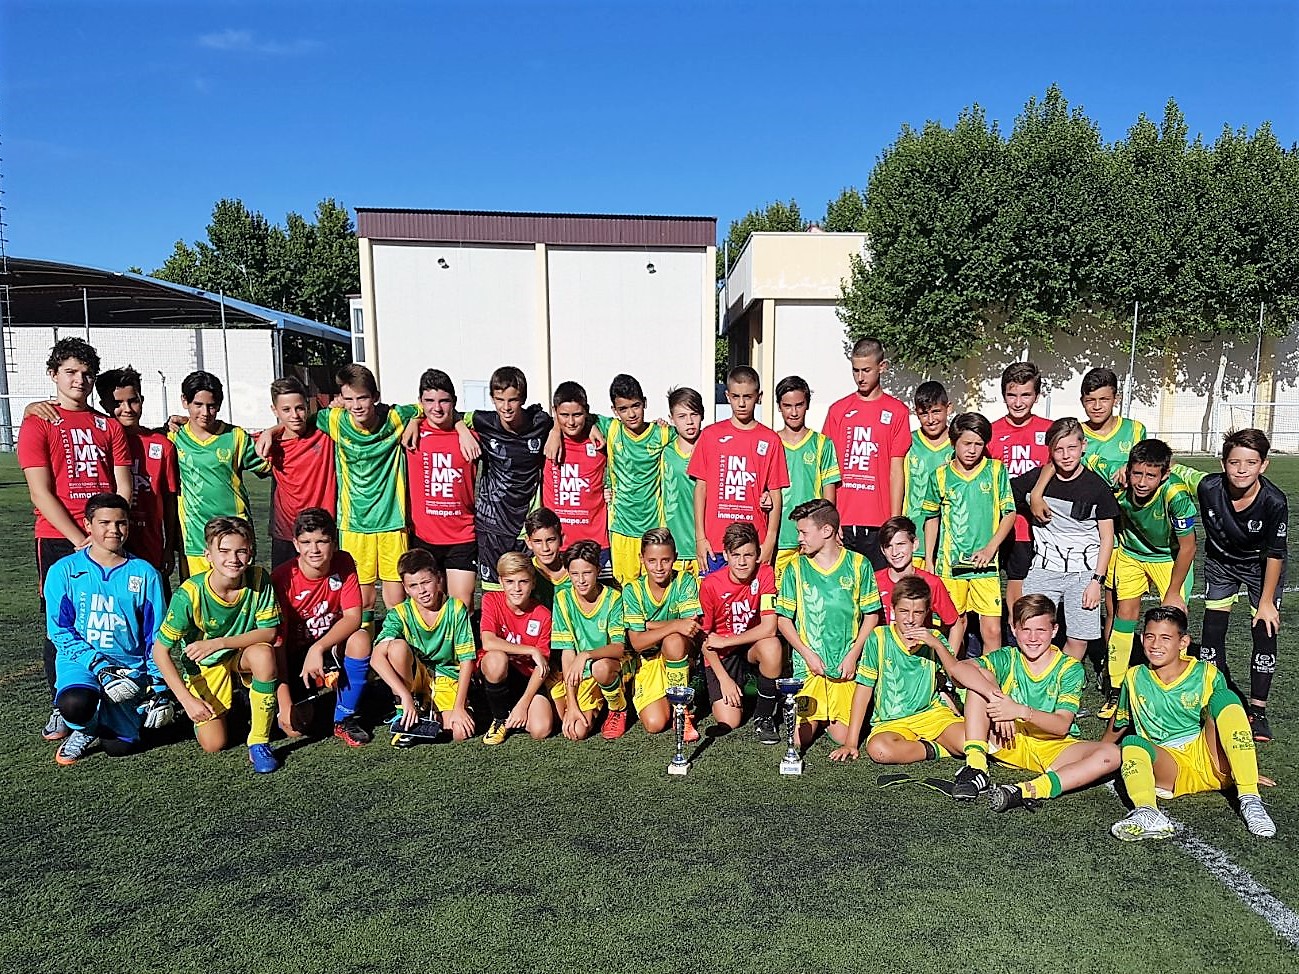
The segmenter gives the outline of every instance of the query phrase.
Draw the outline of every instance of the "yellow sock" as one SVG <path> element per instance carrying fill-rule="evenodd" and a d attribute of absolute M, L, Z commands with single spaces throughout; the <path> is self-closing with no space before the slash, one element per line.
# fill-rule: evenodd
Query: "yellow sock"
<path fill-rule="evenodd" d="M 275 681 L 267 681 L 253 680 L 250 689 L 249 696 L 251 715 L 251 727 L 246 741 L 249 746 L 269 743 L 271 728 L 276 714 Z"/>
<path fill-rule="evenodd" d="M 687 686 L 689 682 L 690 664 L 689 658 L 679 660 L 665 660 L 665 677 L 667 686 Z"/>
<path fill-rule="evenodd" d="M 1122 756 L 1121 773 L 1129 797 L 1135 806 L 1156 807 L 1156 791 L 1152 751 L 1154 746 L 1144 741 L 1140 744 L 1125 743 L 1121 752 Z"/>
<path fill-rule="evenodd" d="M 1020 783 L 1019 787 L 1023 796 L 1027 798 L 1047 799 L 1056 797 L 1062 792 L 1062 787 L 1058 777 L 1054 772 L 1049 771 L 1031 780 Z"/>
<path fill-rule="evenodd" d="M 964 752 L 967 765 L 975 770 L 987 772 L 988 768 L 987 743 L 985 741 L 967 740 L 964 745 Z"/>
<path fill-rule="evenodd" d="M 1219 739 L 1226 754 L 1232 777 L 1239 794 L 1259 794 L 1256 748 L 1249 722 L 1243 707 L 1238 703 L 1231 703 L 1221 709 L 1214 719 Z"/>
<path fill-rule="evenodd" d="M 1115 619 L 1108 643 L 1108 654 L 1107 667 L 1111 690 L 1117 693 L 1129 667 L 1136 624 L 1135 620 Z"/>
<path fill-rule="evenodd" d="M 627 705 L 621 675 L 615 677 L 615 682 L 608 686 L 597 683 L 607 705 L 611 711 L 623 710 L 627 709 Z"/>

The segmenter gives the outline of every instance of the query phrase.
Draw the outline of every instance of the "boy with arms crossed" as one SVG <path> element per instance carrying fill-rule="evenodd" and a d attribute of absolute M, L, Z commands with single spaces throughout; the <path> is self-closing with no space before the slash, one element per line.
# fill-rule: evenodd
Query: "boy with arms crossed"
<path fill-rule="evenodd" d="M 1104 740 L 1119 743 L 1122 749 L 1122 777 L 1134 810 L 1110 829 L 1114 836 L 1125 841 L 1168 838 L 1176 829 L 1155 802 L 1158 797 L 1169 798 L 1236 787 L 1241 815 L 1251 835 L 1273 838 L 1277 831 L 1260 798 L 1257 759 L 1249 722 L 1239 700 L 1215 665 L 1186 656 L 1190 644 L 1186 614 L 1176 606 L 1162 606 L 1146 611 L 1142 641 L 1148 664 L 1131 668 L 1125 677 L 1117 710 Z"/>
<path fill-rule="evenodd" d="M 844 524 L 843 543 L 849 549 L 868 556 L 875 571 L 885 566 L 878 545 L 878 529 L 889 517 L 903 514 L 906 456 L 911 440 L 906 404 L 882 391 L 880 380 L 888 365 L 883 345 L 874 338 L 863 338 L 854 345 L 850 357 L 856 391 L 831 405 L 822 430 L 834 445 L 843 479 L 835 497 Z"/>
<path fill-rule="evenodd" d="M 678 545 L 678 560 L 673 567 L 678 571 L 691 573 L 698 577 L 700 569 L 696 559 L 698 546 L 695 535 L 694 482 L 688 474 L 689 462 L 702 429 L 704 410 L 702 396 L 693 388 L 679 387 L 672 390 L 668 395 L 669 418 L 676 435 L 662 453 L 660 476 L 664 501 L 664 521 Z"/>
<path fill-rule="evenodd" d="M 727 525 L 739 521 L 754 523 L 762 543 L 760 557 L 763 563 L 772 563 L 777 542 L 782 508 L 782 489 L 790 485 L 782 440 L 769 428 L 755 420 L 755 410 L 761 399 L 760 379 L 754 369 L 740 365 L 728 373 L 726 395 L 732 409 L 731 419 L 709 425 L 701 434 L 688 466 L 688 473 L 695 481 L 695 514 L 697 550 L 701 574 L 706 575 L 724 566 L 723 537 Z M 769 494 L 772 504 L 770 513 L 762 510 L 763 494 Z"/>
<path fill-rule="evenodd" d="M 1201 643 L 1201 660 L 1212 661 L 1226 674 L 1226 636 L 1230 615 L 1242 585 L 1246 590 L 1251 609 L 1251 678 L 1249 708 L 1254 740 L 1265 742 L 1272 739 L 1266 708 L 1277 660 L 1281 602 L 1287 565 L 1288 505 L 1286 495 L 1264 476 L 1271 446 L 1264 432 L 1250 428 L 1227 435 L 1222 449 L 1222 473 L 1206 474 L 1180 466 L 1176 470 L 1196 489 L 1206 537 L 1205 565 L 1206 597 Z"/>
<path fill-rule="evenodd" d="M 43 418 L 39 412 L 24 416 L 18 439 L 18 458 L 35 512 L 35 548 L 42 616 L 48 610 L 43 593 L 48 572 L 55 562 L 87 544 L 84 511 L 88 499 L 98 494 L 115 492 L 129 501 L 132 496 L 133 480 L 128 439 L 118 422 L 90 408 L 88 402 L 100 364 L 96 349 L 80 339 L 68 338 L 54 344 L 47 362 L 47 373 L 56 386 L 53 407 L 58 419 Z M 50 741 L 66 738 L 68 732 L 57 707 L 53 707 L 41 736 Z M 43 646 L 44 672 L 52 696 L 56 685 L 55 646 L 47 636 Z"/>
<path fill-rule="evenodd" d="M 790 485 L 781 491 L 781 510 L 788 512 L 808 500 L 823 498 L 834 504 L 840 474 L 833 444 L 826 435 L 806 428 L 806 416 L 812 393 L 806 381 L 798 376 L 789 376 L 778 382 L 775 392 L 777 403 L 784 425 L 778 434 L 784 448 L 786 468 Z M 793 522 L 786 518 L 778 521 L 777 553 L 775 563 L 775 581 L 778 586 L 786 566 L 799 555 L 797 530 Z"/>
<path fill-rule="evenodd" d="M 986 457 L 986 447 L 991 438 L 991 424 L 982 414 L 966 412 L 959 415 L 951 422 L 950 435 L 954 453 L 952 460 L 936 469 L 928 479 L 922 505 L 925 521 L 926 570 L 940 575 L 958 612 L 958 620 L 952 629 L 952 643 L 958 655 L 963 655 L 967 612 L 978 614 L 982 647 L 996 647 L 1001 643 L 1002 607 L 998 551 L 1014 529 L 1016 506 L 1009 479 L 1003 462 Z"/>
<path fill-rule="evenodd" d="M 606 740 L 613 740 L 625 735 L 627 723 L 627 704 L 623 687 L 622 664 L 625 653 L 625 630 L 620 592 L 601 584 L 599 577 L 599 548 L 592 541 L 574 543 L 565 553 L 565 561 L 572 580 L 571 586 L 556 591 L 552 625 L 552 649 L 561 650 L 563 679 L 552 687 L 551 694 L 561 717 L 564 737 L 575 742 L 590 736 L 597 711 L 607 703 L 609 709 L 600 735 Z"/>
<path fill-rule="evenodd" d="M 440 370 L 430 369 L 422 373 L 419 384 L 419 402 L 423 415 L 417 426 L 416 441 L 408 456 L 408 484 L 412 530 L 411 547 L 428 551 L 446 574 L 448 594 L 472 610 L 478 580 L 477 543 L 475 531 L 475 463 L 465 457 L 456 423 L 456 392 L 450 376 Z"/>
<path fill-rule="evenodd" d="M 337 496 L 334 443 L 312 420 L 308 390 L 298 378 L 292 376 L 275 380 L 270 387 L 272 410 L 278 423 L 268 457 L 273 480 L 271 519 L 271 563 L 273 571 L 299 556 L 295 544 L 295 522 L 300 513 L 309 509 L 321 509 L 333 516 L 336 510 Z"/>
<path fill-rule="evenodd" d="M 903 514 L 918 525 L 924 524 L 926 519 L 922 506 L 928 490 L 929 480 L 935 470 L 952 460 L 953 449 L 949 426 L 951 408 L 946 389 L 937 381 L 926 381 L 917 386 L 913 399 L 915 414 L 919 422 L 919 428 L 912 432 L 911 443 L 906 455 L 906 467 Z"/>
<path fill-rule="evenodd" d="M 965 765 L 955 774 L 953 796 L 959 800 L 973 800 L 989 788 L 988 758 L 1038 775 L 1030 781 L 995 787 L 990 794 L 991 807 L 998 812 L 1025 807 L 1100 780 L 1118 769 L 1121 756 L 1114 744 L 1079 740 L 1070 736 L 1086 680 L 1084 666 L 1054 646 L 1056 605 L 1044 595 L 1023 596 L 1011 609 L 1016 646 L 989 651 L 976 661 L 957 661 L 946 648 L 931 642 L 944 669 L 968 691 L 964 706 Z"/>
<path fill-rule="evenodd" d="M 901 579 L 893 590 L 893 624 L 873 628 L 860 655 L 851 707 L 851 717 L 840 747 L 829 755 L 835 761 L 857 760 L 866 711 L 875 700 L 871 726 L 865 749 L 874 762 L 884 764 L 909 764 L 959 752 L 963 740 L 962 719 L 944 705 L 937 689 L 938 648 L 945 645 L 941 637 L 929 628 L 933 613 L 929 588 L 922 579 L 914 576 Z"/>
<path fill-rule="evenodd" d="M 806 749 L 824 724 L 835 743 L 857 745 L 848 735 L 854 700 L 854 677 L 865 641 L 876 625 L 881 608 L 869 561 L 862 555 L 844 548 L 839 541 L 839 514 L 833 504 L 823 499 L 805 502 L 788 515 L 797 523 L 801 555 L 788 566 L 780 587 L 777 608 L 779 633 L 792 648 L 792 672 L 805 683 L 797 698 L 799 749 Z"/>
<path fill-rule="evenodd" d="M 727 527 L 723 537 L 728 569 L 711 573 L 700 586 L 701 627 L 704 634 L 702 652 L 705 668 L 705 681 L 714 719 L 726 730 L 737 729 L 743 718 L 743 690 L 752 669 L 756 668 L 758 691 L 753 717 L 754 734 L 761 744 L 778 744 L 781 738 L 775 717 L 777 702 L 776 681 L 782 673 L 784 650 L 777 636 L 776 585 L 772 566 L 759 563 L 759 539 L 754 525 L 739 521 Z"/>
<path fill-rule="evenodd" d="M 536 577 L 531 563 L 525 554 L 508 551 L 498 559 L 497 574 L 503 589 L 483 593 L 481 628 L 482 647 L 478 655 L 478 665 L 484 679 L 487 700 L 491 713 L 491 723 L 483 739 L 485 745 L 494 746 L 503 743 L 511 730 L 525 729 L 534 740 L 546 739 L 553 729 L 555 709 L 546 690 L 555 682 L 550 677 L 552 615 L 548 608 L 537 601 L 533 593 Z"/>
<path fill-rule="evenodd" d="M 180 574 L 186 576 L 208 571 L 212 566 L 205 556 L 207 546 L 206 529 L 211 520 L 222 517 L 249 518 L 250 506 L 243 475 L 249 472 L 264 476 L 270 473 L 269 463 L 258 454 L 253 440 L 243 428 L 226 423 L 218 418 L 224 399 L 223 385 L 217 376 L 201 370 L 188 374 L 181 384 L 181 396 L 188 418 L 183 424 L 172 428 L 168 434 L 176 449 L 181 487 L 178 509 L 184 552 Z"/>
<path fill-rule="evenodd" d="M 257 773 L 273 773 L 281 764 L 268 743 L 276 708 L 277 661 L 273 646 L 281 620 L 276 596 L 269 573 L 252 564 L 256 552 L 252 526 L 241 517 L 217 517 L 207 524 L 205 558 L 212 568 L 187 578 L 173 596 L 153 649 L 153 658 L 167 686 L 194 724 L 196 737 L 204 752 L 219 752 L 227 743 L 226 715 L 232 704 L 236 677 L 249 688 L 251 723 L 247 741 L 250 762 Z"/>
<path fill-rule="evenodd" d="M 333 734 L 345 744 L 356 748 L 370 742 L 371 735 L 355 716 L 368 674 L 372 643 L 369 633 L 362 626 L 362 596 L 353 558 L 339 549 L 335 519 L 324 508 L 309 508 L 296 515 L 293 530 L 297 557 L 275 568 L 272 579 L 280 605 L 283 636 L 277 648 L 277 667 L 284 677 L 277 692 L 281 728 L 290 736 L 301 736 L 311 715 L 295 713 L 294 701 L 316 691 L 325 684 L 327 673 L 341 667 L 343 672 L 336 688 Z"/>
<path fill-rule="evenodd" d="M 150 651 L 165 610 L 161 580 L 156 568 L 126 551 L 131 518 L 127 501 L 114 494 L 97 494 L 85 503 L 84 526 L 91 543 L 52 565 L 45 583 L 46 630 L 57 651 L 55 702 L 70 732 L 55 753 L 59 765 L 72 765 L 99 744 L 109 756 L 123 756 L 135 746 L 143 726 L 153 730 L 171 722 L 175 710 Z M 142 705 L 146 680 L 153 685 L 153 692 Z"/>
<path fill-rule="evenodd" d="M 392 722 L 392 746 L 401 748 L 413 746 L 417 739 L 406 732 L 422 720 L 420 701 L 429 701 L 438 714 L 438 724 L 458 742 L 472 738 L 475 726 L 467 704 L 470 684 L 475 668 L 476 651 L 467 607 L 457 599 L 446 596 L 446 575 L 429 552 L 417 548 L 402 554 L 397 567 L 408 598 L 392 607 L 386 614 L 371 659 L 372 667 L 398 699 L 398 711 Z"/>
<path fill-rule="evenodd" d="M 627 646 L 635 656 L 633 704 L 646 733 L 657 733 L 670 726 L 672 714 L 666 696 L 667 687 L 689 685 L 690 658 L 696 649 L 701 635 L 699 585 L 693 574 L 674 571 L 673 566 L 678 557 L 675 542 L 666 527 L 647 531 L 642 540 L 643 574 L 626 585 L 622 592 L 622 607 Z M 685 715 L 684 740 L 694 742 L 699 736 L 688 711 Z"/>
<path fill-rule="evenodd" d="M 1006 368 L 1001 375 L 1001 391 L 1007 414 L 992 423 L 992 439 L 988 445 L 988 456 L 1003 461 L 1011 479 L 1049 463 L 1046 434 L 1051 424 L 1049 419 L 1034 414 L 1033 410 L 1041 394 L 1041 372 L 1033 362 L 1015 362 Z M 1013 536 L 1003 546 L 999 560 L 1006 577 L 1005 604 L 1012 607 L 1022 594 L 1022 583 L 1031 565 L 1033 553 L 1029 522 L 1022 514 L 1017 514 Z"/>

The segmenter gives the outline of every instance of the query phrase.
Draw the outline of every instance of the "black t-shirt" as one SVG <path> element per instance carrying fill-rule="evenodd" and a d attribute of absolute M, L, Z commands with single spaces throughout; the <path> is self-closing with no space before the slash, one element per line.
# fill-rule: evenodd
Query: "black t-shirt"
<path fill-rule="evenodd" d="M 471 425 L 478 436 L 481 448 L 481 471 L 477 482 L 475 500 L 475 528 L 478 532 L 508 536 L 518 535 L 536 496 L 544 464 L 544 446 L 554 421 L 537 403 L 525 409 L 523 429 L 518 432 L 505 429 L 496 413 L 492 410 L 474 411 Z"/>
<path fill-rule="evenodd" d="M 1203 476 L 1197 487 L 1197 495 L 1207 542 L 1206 556 L 1220 563 L 1241 568 L 1253 569 L 1269 558 L 1285 560 L 1287 556 L 1288 503 L 1285 494 L 1266 478 L 1260 478 L 1260 491 L 1247 509 L 1236 511 L 1228 493 L 1225 473 L 1220 472 Z"/>
<path fill-rule="evenodd" d="M 1033 566 L 1052 571 L 1076 573 L 1096 571 L 1100 545 L 1099 520 L 1117 520 L 1120 512 L 1112 488 L 1097 474 L 1085 467 L 1070 481 L 1054 476 L 1045 488 L 1044 497 L 1052 513 L 1052 518 L 1045 526 L 1033 523 L 1027 499 L 1040 478 L 1040 470 L 1035 469 L 1012 479 L 1012 489 L 1020 512 L 1028 516 L 1032 530 L 1034 551 Z"/>

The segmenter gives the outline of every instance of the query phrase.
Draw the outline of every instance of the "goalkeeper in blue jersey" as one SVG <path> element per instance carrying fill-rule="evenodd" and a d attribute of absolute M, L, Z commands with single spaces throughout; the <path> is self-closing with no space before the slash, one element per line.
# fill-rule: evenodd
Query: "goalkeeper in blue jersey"
<path fill-rule="evenodd" d="M 160 574 L 151 564 L 126 552 L 130 515 L 129 502 L 115 494 L 102 493 L 92 496 L 85 505 L 84 526 L 90 543 L 52 565 L 44 585 L 47 633 L 56 650 L 56 704 L 71 732 L 54 754 L 59 765 L 72 765 L 98 746 L 111 756 L 125 755 L 137 743 L 142 728 L 157 729 L 174 719 L 175 706 L 150 652 L 166 610 Z"/>

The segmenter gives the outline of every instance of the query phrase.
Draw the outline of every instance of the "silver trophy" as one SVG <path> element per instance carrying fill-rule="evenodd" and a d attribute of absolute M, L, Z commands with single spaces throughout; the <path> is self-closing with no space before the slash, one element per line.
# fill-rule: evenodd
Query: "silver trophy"
<path fill-rule="evenodd" d="M 800 755 L 796 742 L 797 703 L 796 696 L 804 685 L 804 681 L 796 676 L 776 679 L 776 689 L 784 698 L 783 708 L 785 712 L 785 725 L 787 749 L 781 760 L 780 767 L 780 775 L 802 775 L 804 762 Z"/>
<path fill-rule="evenodd" d="M 692 703 L 695 692 L 692 687 L 674 685 L 666 688 L 666 696 L 672 709 L 673 725 L 675 740 L 675 754 L 667 767 L 668 775 L 685 775 L 690 767 L 690 762 L 686 759 L 684 751 L 685 744 L 684 735 L 686 708 Z"/>

